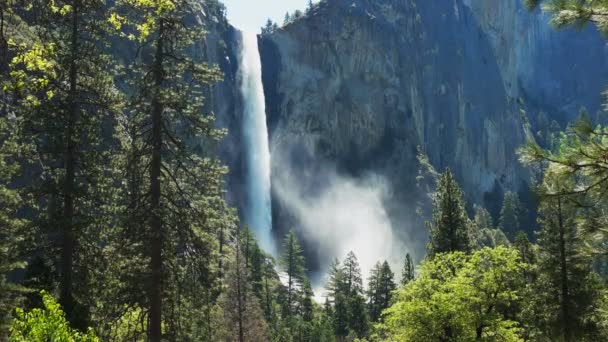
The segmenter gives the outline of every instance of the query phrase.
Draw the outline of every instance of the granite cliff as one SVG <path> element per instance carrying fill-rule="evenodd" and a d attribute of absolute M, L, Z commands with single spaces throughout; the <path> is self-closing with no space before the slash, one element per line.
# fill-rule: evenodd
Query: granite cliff
<path fill-rule="evenodd" d="M 416 185 L 420 166 L 416 157 L 418 147 L 427 155 L 432 165 L 439 170 L 449 167 L 455 172 L 470 202 L 485 205 L 496 211 L 496 199 L 506 190 L 525 191 L 531 175 L 517 161 L 515 150 L 549 118 L 565 124 L 582 105 L 594 112 L 600 107 L 602 86 L 608 77 L 604 44 L 599 34 L 590 27 L 582 32 L 554 31 L 544 13 L 528 13 L 518 1 L 446 0 L 435 1 L 395 0 L 336 0 L 321 2 L 307 15 L 269 34 L 261 35 L 260 40 L 274 178 L 286 173 L 299 175 L 296 179 L 311 191 L 323 181 L 322 171 L 329 166 L 342 176 L 357 179 L 378 175 L 386 179 L 391 190 L 382 198 L 394 228 L 408 239 L 422 241 L 426 233 L 415 212 L 418 203 L 427 197 Z M 299 223 L 276 191 L 282 185 L 273 179 L 275 229 L 284 230 Z M 425 245 L 419 243 L 416 250 L 421 254 Z M 543 112 L 544 120 L 536 119 Z"/>

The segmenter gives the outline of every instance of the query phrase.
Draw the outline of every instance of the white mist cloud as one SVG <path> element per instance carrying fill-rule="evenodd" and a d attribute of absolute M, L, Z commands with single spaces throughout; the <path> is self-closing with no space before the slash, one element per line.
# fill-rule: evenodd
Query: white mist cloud
<path fill-rule="evenodd" d="M 325 283 L 327 267 L 334 258 L 343 260 L 349 251 L 353 251 L 358 258 L 365 280 L 369 271 L 377 261 L 387 260 L 398 278 L 406 250 L 394 232 L 382 201 L 387 198 L 388 182 L 382 177 L 373 174 L 358 180 L 338 175 L 332 168 L 326 168 L 320 172 L 316 171 L 314 175 L 308 174 L 303 177 L 300 171 L 297 176 L 285 167 L 280 172 L 273 175 L 273 190 L 283 206 L 293 214 L 298 222 L 298 233 L 310 241 L 316 242 L 318 247 L 316 251 L 321 262 L 323 278 L 316 279 L 316 288 L 322 287 Z M 322 182 L 309 182 L 312 177 L 322 178 Z"/>

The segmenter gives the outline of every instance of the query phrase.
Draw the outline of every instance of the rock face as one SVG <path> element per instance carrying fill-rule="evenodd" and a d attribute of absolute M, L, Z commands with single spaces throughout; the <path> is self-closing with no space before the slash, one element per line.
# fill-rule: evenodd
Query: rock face
<path fill-rule="evenodd" d="M 203 23 L 206 30 L 205 38 L 194 46 L 192 53 L 194 58 L 218 67 L 224 76 L 222 81 L 210 87 L 209 92 L 206 97 L 206 112 L 215 114 L 217 126 L 228 130 L 229 134 L 223 139 L 217 148 L 217 152 L 230 171 L 226 179 L 226 183 L 228 190 L 227 199 L 230 204 L 238 208 L 242 208 L 241 200 L 243 197 L 241 180 L 244 176 L 244 159 L 243 154 L 245 150 L 242 145 L 242 98 L 238 84 L 238 52 L 240 48 L 240 32 L 229 24 L 225 16 L 225 7 L 216 1 L 198 2 L 198 14 L 194 19 Z"/>
<path fill-rule="evenodd" d="M 416 203 L 422 199 L 416 184 L 419 166 L 416 156 L 419 145 L 436 169 L 452 168 L 471 203 L 493 205 L 484 201 L 492 191 L 517 190 L 529 179 L 528 172 L 518 164 L 515 151 L 530 133 L 528 119 L 520 111 L 554 113 L 563 119 L 582 105 L 594 111 L 599 107 L 601 90 L 608 75 L 603 39 L 591 28 L 582 32 L 554 32 L 543 13 L 526 13 L 519 1 L 489 0 L 335 0 L 323 1 L 308 15 L 272 33 L 261 36 L 261 51 L 274 175 L 284 173 L 286 168 L 298 174 L 316 173 L 320 165 L 332 164 L 343 175 L 358 178 L 371 173 L 385 177 L 393 190 L 385 200 L 394 228 L 408 238 L 418 240 L 426 235 L 425 228 L 414 220 Z M 274 205 L 275 229 L 283 230 L 297 223 L 275 195 Z"/>
<path fill-rule="evenodd" d="M 546 111 L 553 117 L 563 122 L 572 119 L 583 105 L 592 113 L 599 111 L 602 100 L 600 93 L 605 88 L 608 77 L 608 53 L 605 39 L 599 35 L 593 26 L 587 26 L 579 30 L 572 29 L 558 30 L 551 26 L 549 15 L 538 10 L 531 13 L 524 8 L 523 1 L 496 1 L 464 0 L 463 2 L 470 8 L 492 44 L 501 72 L 509 96 L 522 99 L 530 109 Z"/>

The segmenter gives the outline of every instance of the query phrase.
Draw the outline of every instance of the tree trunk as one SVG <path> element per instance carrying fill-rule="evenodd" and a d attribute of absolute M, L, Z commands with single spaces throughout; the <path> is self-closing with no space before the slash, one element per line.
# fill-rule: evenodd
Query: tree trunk
<path fill-rule="evenodd" d="M 241 289 L 242 283 L 241 274 L 240 245 L 240 240 L 237 236 L 236 257 L 236 263 L 237 297 L 238 323 L 239 337 L 239 342 L 244 342 L 243 316 L 244 308 L 243 309 L 244 303 L 243 298 L 244 292 L 242 288 Z"/>
<path fill-rule="evenodd" d="M 568 281 L 566 252 L 565 229 L 563 219 L 561 197 L 558 197 L 559 244 L 560 252 L 560 262 L 561 284 L 561 288 L 562 296 L 560 305 L 562 313 L 562 325 L 564 341 L 571 341 L 569 325 L 570 321 L 568 306 L 569 302 L 570 302 L 569 297 Z"/>
<path fill-rule="evenodd" d="M 291 240 L 290 242 L 288 254 L 289 255 L 288 260 L 289 263 L 288 268 L 288 303 L 287 301 L 288 307 L 288 316 L 291 317 L 292 299 L 292 276 L 293 272 L 292 268 L 293 264 L 292 257 L 293 259 L 292 253 L 292 249 Z"/>
<path fill-rule="evenodd" d="M 152 126 L 152 157 L 150 169 L 150 208 L 151 212 L 150 217 L 150 235 L 151 239 L 150 244 L 150 268 L 151 274 L 149 294 L 150 305 L 149 320 L 150 318 L 149 337 L 151 342 L 160 342 L 162 335 L 162 252 L 163 238 L 161 209 L 161 178 L 163 133 L 162 122 L 164 107 L 163 103 L 160 97 L 162 85 L 164 77 L 163 62 L 163 47 L 164 23 L 162 18 L 159 22 L 159 32 L 157 41 L 156 52 L 153 69 L 155 81 L 155 93 L 152 102 L 151 114 Z"/>
<path fill-rule="evenodd" d="M 72 11 L 71 50 L 69 73 L 68 118 L 65 137 L 66 141 L 64 161 L 64 165 L 65 177 L 63 187 L 63 245 L 61 259 L 60 302 L 68 318 L 72 323 L 74 319 L 73 276 L 73 262 L 75 243 L 75 233 L 73 223 L 74 207 L 76 153 L 75 129 L 78 114 L 77 95 L 77 77 L 78 69 L 76 61 L 78 57 L 78 35 L 80 0 L 74 0 Z"/>

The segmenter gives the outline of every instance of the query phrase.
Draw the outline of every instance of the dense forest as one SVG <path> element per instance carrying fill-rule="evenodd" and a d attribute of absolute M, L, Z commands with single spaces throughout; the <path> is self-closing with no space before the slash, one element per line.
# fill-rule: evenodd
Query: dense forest
<path fill-rule="evenodd" d="M 420 153 L 421 172 L 434 184 L 431 215 L 425 222 L 429 237 L 426 257 L 419 263 L 407 252 L 400 269 L 392 269 L 387 260 L 379 260 L 366 276 L 354 252 L 331 264 L 324 288 L 314 293 L 302 243 L 294 230 L 285 235 L 276 259 L 260 247 L 252 230 L 239 222 L 238 215 L 226 200 L 225 177 L 229 171 L 217 155 L 217 144 L 230 132 L 217 128 L 216 119 L 206 105 L 209 89 L 224 77 L 217 67 L 192 58 L 193 45 L 206 37 L 204 23 L 195 19 L 196 3 L 188 0 L 0 0 L 0 297 L 0 341 L 310 341 L 608 341 L 608 154 L 608 129 L 584 113 L 566 128 L 520 147 L 517 155 L 533 176 L 534 201 L 523 201 L 517 192 L 505 192 L 498 221 L 483 206 L 469 205 L 452 171 L 434 169 Z M 527 0 L 526 6 L 551 12 L 555 26 L 595 25 L 601 32 L 608 31 L 608 0 Z M 207 0 L 204 4 L 221 15 L 225 10 L 216 0 Z M 286 16 L 285 25 L 307 15 L 313 4 L 308 11 Z M 280 29 L 269 20 L 263 32 Z"/>

